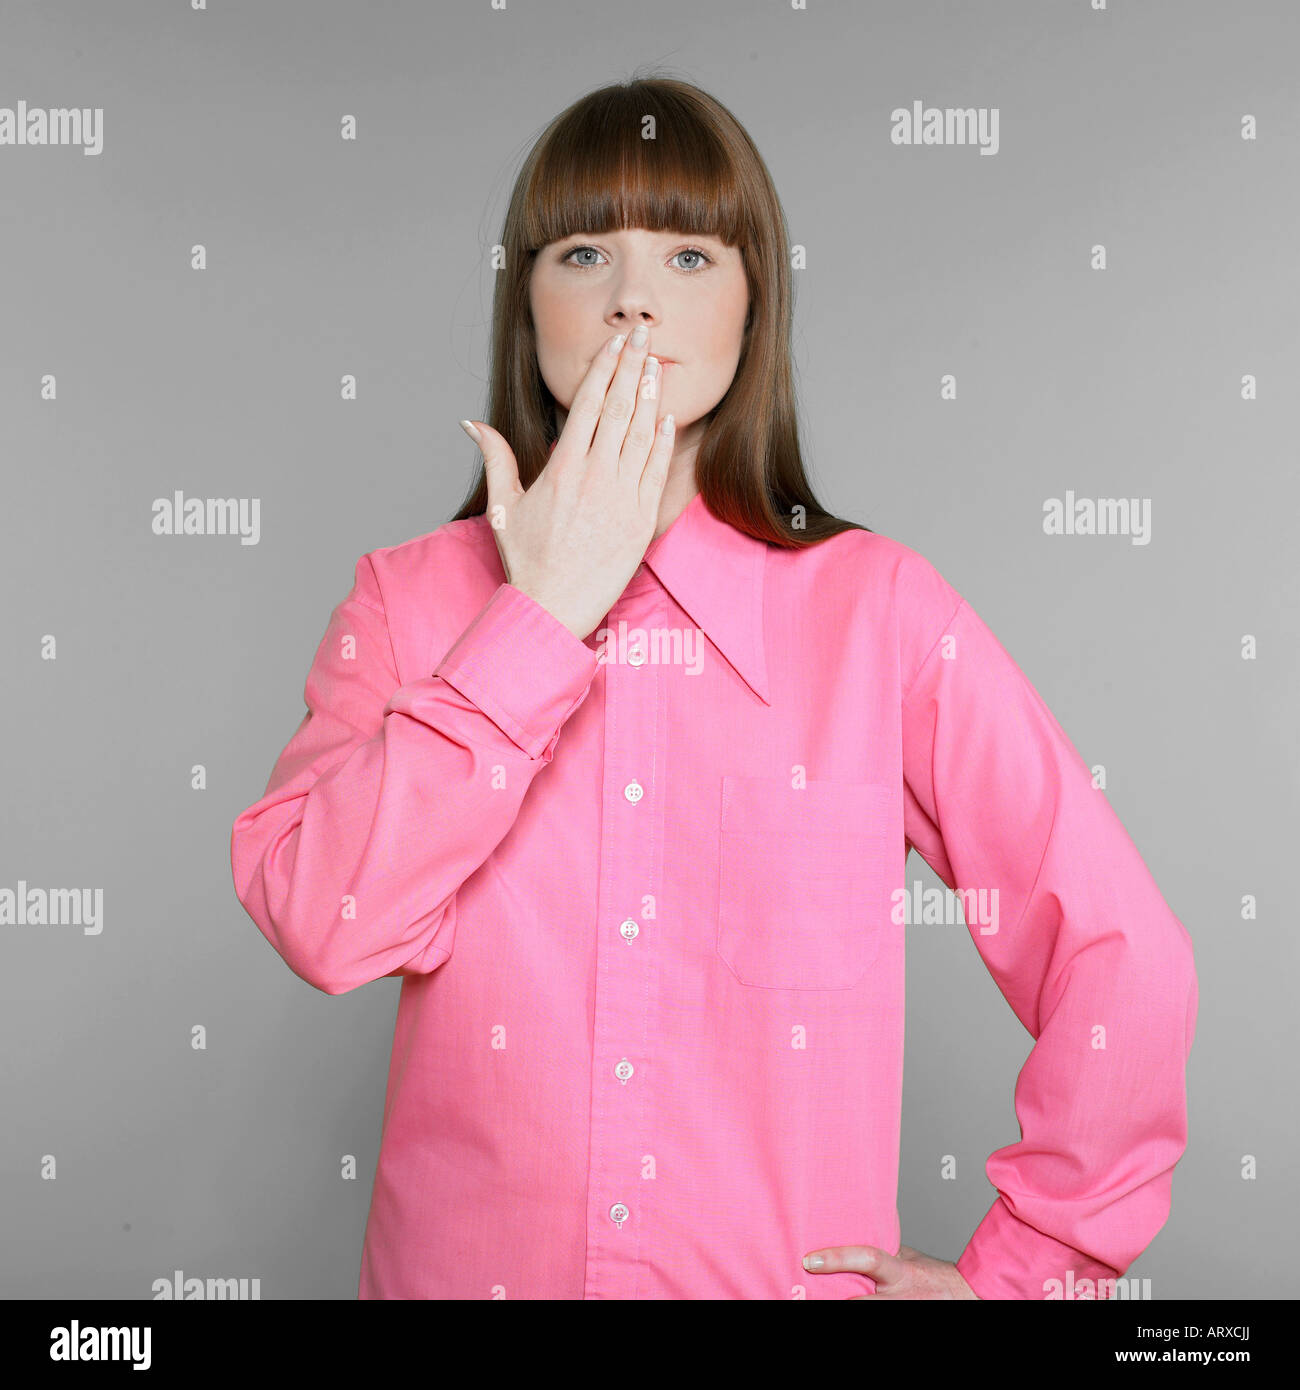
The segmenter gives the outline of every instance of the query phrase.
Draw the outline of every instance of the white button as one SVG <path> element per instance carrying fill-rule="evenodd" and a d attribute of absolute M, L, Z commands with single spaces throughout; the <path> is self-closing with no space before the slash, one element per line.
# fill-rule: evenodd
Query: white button
<path fill-rule="evenodd" d="M 620 931 L 625 940 L 632 941 L 639 933 L 639 928 L 637 923 L 631 919 L 627 919 L 620 924 Z"/>
<path fill-rule="evenodd" d="M 633 1074 L 634 1066 L 624 1057 L 614 1068 L 615 1074 L 624 1085 Z"/>
<path fill-rule="evenodd" d="M 641 666 L 646 660 L 646 654 L 639 646 L 629 651 L 627 659 L 628 663 L 635 667 Z"/>
<path fill-rule="evenodd" d="M 625 786 L 624 793 L 626 799 L 630 802 L 635 804 L 644 796 L 644 790 L 640 784 L 635 779 Z"/>
<path fill-rule="evenodd" d="M 618 1202 L 611 1207 L 609 1212 L 610 1218 L 619 1228 L 628 1218 L 630 1214 L 629 1210 L 623 1203 Z"/>

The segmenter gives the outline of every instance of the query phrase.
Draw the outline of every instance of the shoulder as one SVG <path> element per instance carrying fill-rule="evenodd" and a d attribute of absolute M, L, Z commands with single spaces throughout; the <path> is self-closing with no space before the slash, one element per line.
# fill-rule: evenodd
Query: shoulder
<path fill-rule="evenodd" d="M 487 519 L 482 515 L 444 523 L 435 529 L 399 543 L 365 552 L 356 563 L 354 595 L 359 601 L 391 612 L 409 598 L 450 597 L 462 590 L 478 594 L 486 585 L 493 589 L 502 581 L 499 553 Z"/>
<path fill-rule="evenodd" d="M 811 569 L 809 576 L 822 592 L 838 592 L 867 597 L 895 608 L 910 623 L 934 629 L 952 615 L 963 599 L 935 565 L 921 553 L 889 535 L 850 528 L 801 553 Z"/>
<path fill-rule="evenodd" d="M 808 598 L 815 597 L 820 611 L 835 620 L 842 620 L 848 631 L 857 617 L 869 616 L 875 625 L 886 626 L 894 633 L 904 685 L 919 668 L 926 655 L 944 634 L 965 600 L 928 557 L 889 535 L 850 528 L 802 553 L 801 560 L 809 585 Z"/>

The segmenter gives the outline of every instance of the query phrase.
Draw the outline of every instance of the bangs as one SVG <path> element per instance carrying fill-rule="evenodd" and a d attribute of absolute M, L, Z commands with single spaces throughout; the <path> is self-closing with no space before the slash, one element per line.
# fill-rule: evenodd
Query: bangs
<path fill-rule="evenodd" d="M 715 236 L 729 246 L 743 245 L 748 220 L 742 198 L 742 183 L 714 124 L 691 103 L 634 83 L 631 87 L 607 89 L 581 101 L 558 118 L 535 155 L 518 224 L 527 253 L 575 234 L 636 228 Z M 643 138 L 642 129 L 653 130 L 653 138 Z"/>

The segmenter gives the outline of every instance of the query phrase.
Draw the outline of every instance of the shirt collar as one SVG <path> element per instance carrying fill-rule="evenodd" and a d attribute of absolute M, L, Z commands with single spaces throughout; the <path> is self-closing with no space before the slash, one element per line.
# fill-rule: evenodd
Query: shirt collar
<path fill-rule="evenodd" d="M 750 536 L 713 515 L 698 491 L 668 529 L 652 540 L 645 553 L 644 563 L 759 698 L 771 705 L 763 637 L 764 589 L 768 543 Z M 642 573 L 640 569 L 627 589 L 639 587 Z"/>

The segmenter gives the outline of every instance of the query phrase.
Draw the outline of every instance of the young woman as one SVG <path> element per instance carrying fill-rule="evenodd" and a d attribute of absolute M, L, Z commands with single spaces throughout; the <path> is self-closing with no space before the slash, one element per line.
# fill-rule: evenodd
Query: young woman
<path fill-rule="evenodd" d="M 278 760 L 265 793 L 232 827 L 232 869 L 240 902 L 293 971 L 329 995 L 390 975 L 402 985 L 359 1289 L 361 1298 L 1049 1298 L 1060 1286 L 1102 1297 L 1168 1218 L 1173 1168 L 1186 1146 L 1185 1070 L 1198 1001 L 1191 943 L 1081 758 L 1032 686 L 972 608 L 919 553 L 819 507 L 801 465 L 790 357 L 791 283 L 784 218 L 763 161 L 732 114 L 694 86 L 656 78 L 597 90 L 557 117 L 527 158 L 510 201 L 495 301 L 489 421 L 475 425 L 485 469 L 456 518 L 427 535 L 364 555 L 318 649 L 304 690 L 308 714 Z M 897 1193 L 904 1017 L 904 866 L 912 847 L 965 899 L 971 940 L 1035 1044 L 1015 1087 L 1022 1137 L 988 1160 L 997 1196 L 955 1264 L 900 1246 Z"/>

